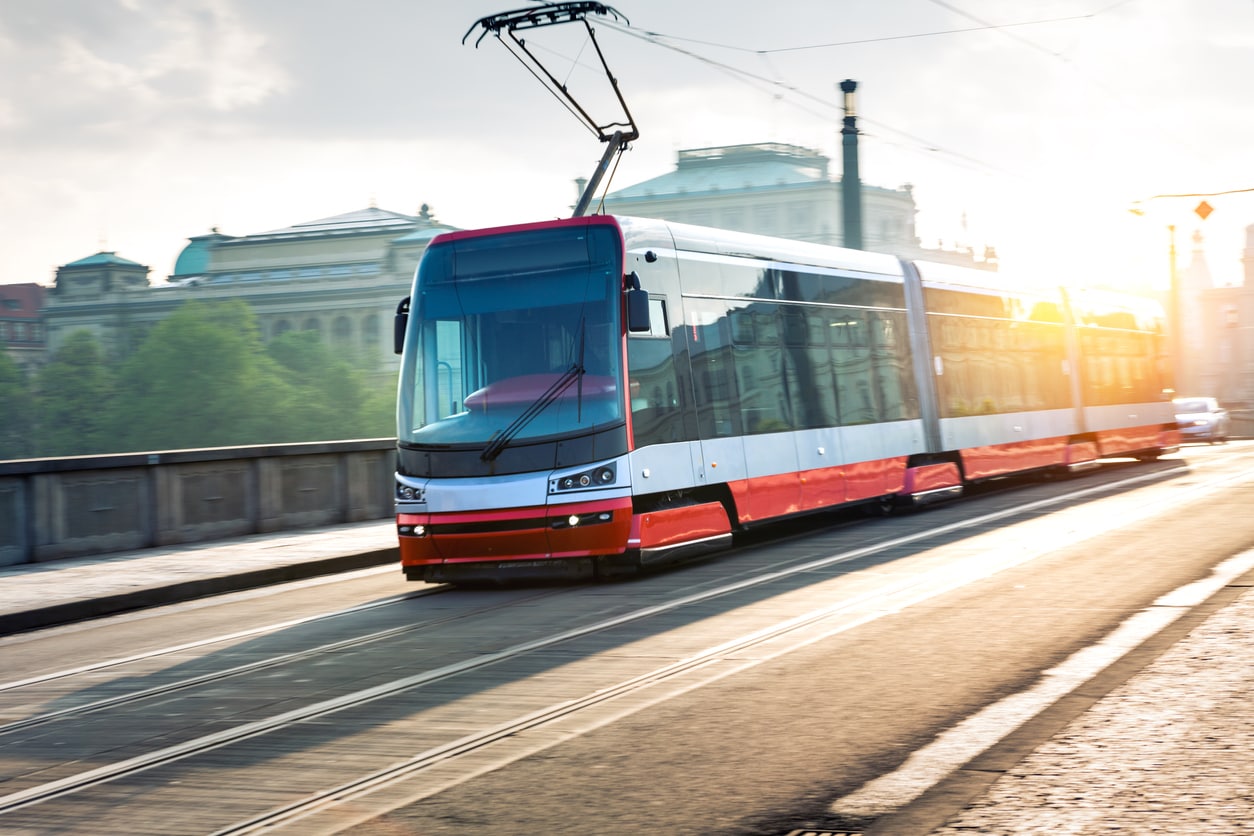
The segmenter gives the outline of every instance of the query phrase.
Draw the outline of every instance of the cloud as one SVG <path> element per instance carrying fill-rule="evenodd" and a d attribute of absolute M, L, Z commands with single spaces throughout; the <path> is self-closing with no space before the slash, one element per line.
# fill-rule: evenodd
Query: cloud
<path fill-rule="evenodd" d="M 101 242 L 163 275 L 184 239 L 216 225 L 241 235 L 362 207 L 374 196 L 383 207 L 410 212 L 426 201 L 450 224 L 470 226 L 552 216 L 568 209 L 574 178 L 590 174 L 602 148 L 490 35 L 478 49 L 461 39 L 479 17 L 527 4 L 497 0 L 264 0 L 0 0 L 0 223 L 20 245 L 0 263 L 0 281 L 45 281 L 54 266 L 87 255 Z M 716 6 L 660 0 L 613 0 L 635 27 L 631 35 L 597 23 L 597 37 L 642 133 L 617 169 L 615 188 L 669 171 L 680 148 L 766 141 L 793 142 L 827 152 L 839 174 L 840 79 L 858 79 L 863 180 L 876 185 L 914 184 L 926 234 L 953 239 L 965 211 L 972 239 L 1034 239 L 1084 235 L 1104 215 L 1155 193 L 1248 188 L 1248 129 L 1254 110 L 1245 88 L 1254 69 L 1254 9 L 1247 0 L 1210 0 L 1205 4 L 1036 0 L 1029 8 L 987 0 L 841 0 L 726 0 Z M 538 30 L 527 38 L 550 59 L 558 77 L 583 90 L 596 79 L 594 54 L 580 31 L 553 38 Z M 1254 211 L 1234 198 L 1219 202 L 1207 234 L 1254 221 Z M 1079 16 L 1055 23 L 981 30 L 949 5 L 996 24 Z M 1166 203 L 1145 224 L 1156 233 L 1167 222 L 1185 224 Z M 687 55 L 649 40 L 658 31 Z"/>
<path fill-rule="evenodd" d="M 287 89 L 289 75 L 267 56 L 265 35 L 249 29 L 228 0 L 126 0 L 122 2 L 53 0 L 36 4 L 23 4 L 20 13 L 0 17 L 4 72 L 0 95 L 8 127 L 2 138 L 6 146 L 24 148 L 51 144 L 81 150 L 86 142 L 120 149 L 142 144 L 146 135 L 220 123 L 234 114 L 255 110 Z"/>

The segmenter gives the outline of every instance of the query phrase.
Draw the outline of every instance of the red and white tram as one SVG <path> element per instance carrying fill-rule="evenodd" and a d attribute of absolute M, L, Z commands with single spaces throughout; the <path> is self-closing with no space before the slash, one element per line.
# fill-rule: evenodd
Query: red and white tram
<path fill-rule="evenodd" d="M 1031 292 L 1014 288 L 998 274 L 850 250 L 636 218 L 593 216 L 502 228 L 446 233 L 433 240 L 418 269 L 411 296 L 398 311 L 396 340 L 402 359 L 398 404 L 397 520 L 403 569 L 415 581 L 477 581 L 546 576 L 577 578 L 610 575 L 726 545 L 734 533 L 753 524 L 852 503 L 915 504 L 960 494 L 965 484 L 1016 473 L 1093 466 L 1101 456 L 1152 458 L 1177 447 L 1161 310 L 1145 299 L 1057 289 Z"/>

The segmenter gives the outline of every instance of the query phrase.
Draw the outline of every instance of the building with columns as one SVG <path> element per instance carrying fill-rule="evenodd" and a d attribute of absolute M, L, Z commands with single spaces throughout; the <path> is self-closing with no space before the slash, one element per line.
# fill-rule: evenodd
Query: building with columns
<path fill-rule="evenodd" d="M 451 228 L 436 221 L 426 206 L 413 216 L 372 207 L 258 234 L 231 237 L 216 230 L 191 238 L 179 256 L 168 283 L 154 286 L 149 281 L 150 268 L 106 251 L 59 267 L 42 312 L 48 352 L 54 352 L 74 330 L 90 330 L 112 357 L 128 355 L 151 328 L 188 300 L 243 300 L 253 308 L 265 341 L 291 330 L 314 330 L 346 356 L 368 368 L 387 369 L 397 365 L 391 342 L 391 324 L 398 302 L 407 295 L 416 265 L 431 238 Z"/>
<path fill-rule="evenodd" d="M 234 236 L 215 230 L 188 240 L 167 283 L 152 284 L 150 268 L 110 252 L 97 253 L 59 267 L 54 286 L 0 285 L 0 337 L 9 356 L 28 369 L 44 361 L 75 330 L 91 331 L 111 356 L 126 356 L 149 329 L 190 299 L 241 299 L 252 306 L 266 341 L 289 330 L 312 330 L 364 366 L 384 371 L 397 367 L 391 344 L 391 323 L 398 302 L 407 294 L 415 268 L 432 237 L 453 228 L 437 221 L 426 206 L 413 216 L 372 207 L 262 233 Z M 675 171 L 608 194 L 604 210 L 840 245 L 840 184 L 830 179 L 827 159 L 814 150 L 770 143 L 680 151 Z M 1197 239 L 1190 266 L 1179 273 L 1182 356 L 1176 365 L 1177 390 L 1182 394 L 1213 395 L 1234 410 L 1249 410 L 1254 433 L 1254 225 L 1247 229 L 1242 285 L 1215 288 Z M 915 258 L 996 269 L 996 254 L 921 249 L 914 232 L 915 206 L 910 188 L 890 189 L 864 186 L 864 248 Z"/>

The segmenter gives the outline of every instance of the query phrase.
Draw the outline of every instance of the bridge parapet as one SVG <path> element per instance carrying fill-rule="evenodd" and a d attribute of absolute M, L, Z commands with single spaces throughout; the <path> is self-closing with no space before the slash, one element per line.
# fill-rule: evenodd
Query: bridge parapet
<path fill-rule="evenodd" d="M 212 540 L 252 534 L 387 518 L 394 514 L 395 439 L 371 439 L 345 441 L 137 453 L 58 459 L 31 459 L 0 462 L 0 566 Z"/>

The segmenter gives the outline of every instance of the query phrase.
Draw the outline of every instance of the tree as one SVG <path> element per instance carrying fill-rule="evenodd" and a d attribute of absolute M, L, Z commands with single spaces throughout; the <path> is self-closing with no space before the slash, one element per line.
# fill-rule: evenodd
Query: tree
<path fill-rule="evenodd" d="M 374 383 L 367 395 L 362 407 L 362 430 L 361 437 L 372 438 L 383 438 L 394 437 L 397 431 L 396 416 L 397 384 L 397 374 L 376 375 L 372 378 Z"/>
<path fill-rule="evenodd" d="M 390 436 L 394 431 L 395 380 L 393 376 L 380 376 L 355 367 L 338 356 L 312 331 L 292 332 L 277 337 L 267 345 L 267 351 L 283 368 L 288 380 L 295 388 L 297 423 L 292 426 L 300 440 L 329 440 Z M 386 416 L 384 421 L 379 420 L 381 414 Z"/>
<path fill-rule="evenodd" d="M 154 328 L 139 349 L 125 361 L 120 373 L 118 408 L 114 412 L 115 427 L 124 450 L 227 446 L 291 441 L 293 391 L 273 359 L 264 350 L 254 314 L 243 301 L 186 303 Z"/>
<path fill-rule="evenodd" d="M 4 352 L 0 350 L 0 459 L 25 458 L 35 454 L 31 430 L 33 426 L 33 400 L 29 383 L 25 374 Z"/>
<path fill-rule="evenodd" d="M 40 455 L 48 457 L 106 453 L 116 450 L 115 440 L 109 430 L 109 413 L 112 407 L 114 388 L 113 373 L 107 365 L 100 345 L 89 331 L 79 331 L 70 335 L 38 374 L 35 387 L 38 450 Z"/>

